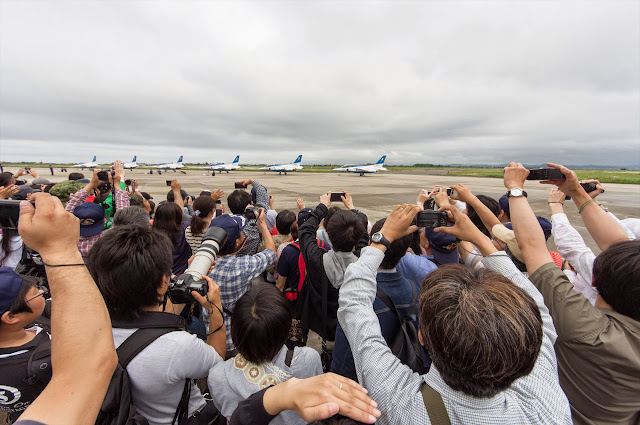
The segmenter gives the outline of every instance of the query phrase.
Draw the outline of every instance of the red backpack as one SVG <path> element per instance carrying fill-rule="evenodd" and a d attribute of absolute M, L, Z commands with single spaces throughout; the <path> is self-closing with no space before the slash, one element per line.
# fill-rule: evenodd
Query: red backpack
<path fill-rule="evenodd" d="M 306 266 L 301 250 L 299 243 L 295 242 L 292 242 L 289 244 L 294 246 L 298 249 L 299 253 L 298 261 L 299 273 L 299 281 L 297 287 L 286 287 L 284 290 L 285 298 L 290 301 L 296 301 L 300 292 L 301 292 L 306 275 Z M 318 247 L 327 253 L 327 249 L 325 247 L 324 240 L 317 240 Z"/>

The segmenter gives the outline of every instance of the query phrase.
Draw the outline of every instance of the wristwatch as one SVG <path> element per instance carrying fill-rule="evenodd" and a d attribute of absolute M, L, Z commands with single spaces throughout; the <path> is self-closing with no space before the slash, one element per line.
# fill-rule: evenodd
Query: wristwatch
<path fill-rule="evenodd" d="M 374 243 L 378 243 L 384 245 L 387 249 L 390 247 L 390 243 L 381 232 L 375 232 L 371 237 L 371 241 Z"/>
<path fill-rule="evenodd" d="M 523 197 L 521 196 L 527 197 L 527 193 L 521 188 L 513 188 L 506 192 L 506 194 L 507 198 L 514 197 Z"/>

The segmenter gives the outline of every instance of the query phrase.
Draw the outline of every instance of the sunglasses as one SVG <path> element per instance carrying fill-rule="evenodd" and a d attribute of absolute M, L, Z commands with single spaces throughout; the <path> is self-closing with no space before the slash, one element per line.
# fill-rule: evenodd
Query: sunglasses
<path fill-rule="evenodd" d="M 26 300 L 26 303 L 28 303 L 33 300 L 41 296 L 45 297 L 44 296 L 49 293 L 49 291 L 46 287 L 42 286 L 43 287 L 37 287 L 38 291 L 40 291 L 39 294 L 31 298 Z"/>

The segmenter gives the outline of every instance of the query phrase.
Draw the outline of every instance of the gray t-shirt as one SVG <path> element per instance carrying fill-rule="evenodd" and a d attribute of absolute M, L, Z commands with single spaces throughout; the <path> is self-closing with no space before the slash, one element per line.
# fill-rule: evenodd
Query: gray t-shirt
<path fill-rule="evenodd" d="M 208 382 L 214 403 L 225 417 L 230 418 L 239 403 L 255 393 L 271 385 L 276 385 L 293 377 L 302 379 L 322 374 L 322 367 L 319 354 L 311 348 L 305 347 L 295 347 L 290 368 L 284 364 L 288 347 L 284 346 L 272 361 L 258 365 L 247 361 L 240 354 L 233 358 L 217 364 L 209 373 Z M 307 423 L 295 411 L 284 411 L 275 417 L 269 424 L 281 425 L 298 424 L 303 425 Z"/>
<path fill-rule="evenodd" d="M 132 386 L 131 391 L 134 405 L 138 412 L 148 420 L 151 425 L 170 425 L 184 389 L 185 379 L 190 378 L 197 379 L 207 377 L 209 370 L 218 363 L 223 363 L 221 358 L 214 349 L 195 336 L 183 331 L 175 331 L 161 336 L 144 349 L 129 363 L 127 370 Z M 192 384 L 189 405 L 189 415 L 204 407 L 206 403 L 197 386 Z M 113 328 L 113 335 L 116 348 L 138 329 Z"/>

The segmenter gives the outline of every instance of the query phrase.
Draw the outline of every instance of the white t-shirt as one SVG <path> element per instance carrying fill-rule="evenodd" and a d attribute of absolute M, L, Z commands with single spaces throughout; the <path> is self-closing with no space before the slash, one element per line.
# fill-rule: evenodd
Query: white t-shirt
<path fill-rule="evenodd" d="M 151 425 L 170 425 L 183 392 L 186 378 L 200 379 L 208 376 L 209 370 L 218 363 L 223 361 L 215 349 L 193 335 L 183 331 L 175 331 L 161 336 L 139 353 L 127 366 L 127 371 L 130 379 L 133 404 L 139 413 L 148 420 Z M 190 414 L 204 407 L 206 403 L 200 391 L 196 385 L 192 383 L 188 412 Z M 133 334 L 137 329 L 113 328 L 113 335 L 116 348 L 122 344 L 126 338 Z"/>
<path fill-rule="evenodd" d="M 13 269 L 18 265 L 21 259 L 22 254 L 23 242 L 19 234 L 11 237 L 9 244 L 9 249 L 10 251 L 7 256 L 7 257 L 0 261 L 3 267 L 9 267 Z M 0 252 L 0 259 L 2 259 L 7 253 L 3 252 Z M 0 234 L 0 242 L 4 235 Z"/>

